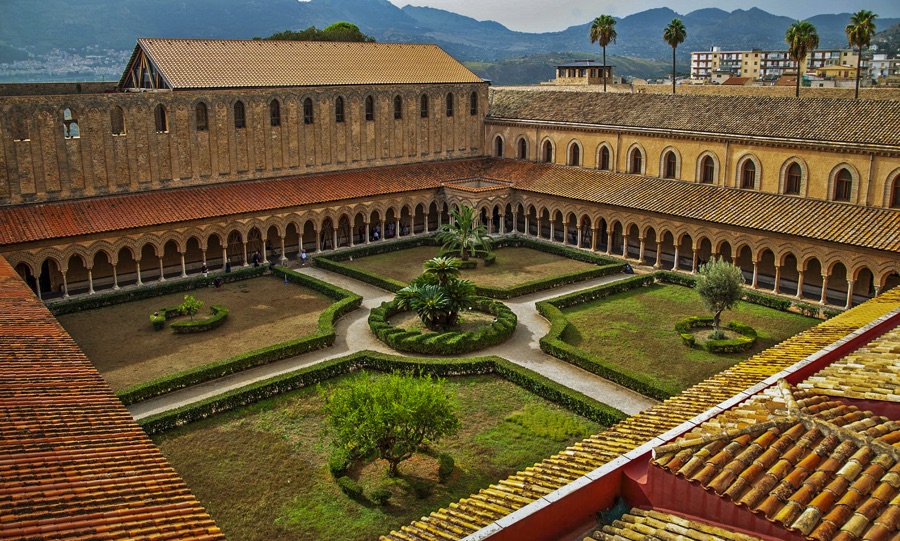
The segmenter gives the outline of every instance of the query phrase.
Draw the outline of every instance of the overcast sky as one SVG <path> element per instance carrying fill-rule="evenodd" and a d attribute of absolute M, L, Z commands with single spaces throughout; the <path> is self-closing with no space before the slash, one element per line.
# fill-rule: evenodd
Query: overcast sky
<path fill-rule="evenodd" d="M 868 9 L 883 17 L 900 17 L 900 3 L 896 0 L 867 0 L 863 3 L 843 0 L 681 0 L 677 1 L 643 0 L 559 0 L 555 1 L 541 0 L 389 0 L 400 7 L 408 4 L 438 8 L 468 16 L 480 20 L 495 20 L 513 30 L 532 32 L 546 32 L 562 30 L 570 26 L 585 23 L 602 14 L 608 14 L 621 17 L 656 7 L 669 7 L 682 15 L 697 9 L 714 6 L 727 11 L 757 7 L 774 14 L 800 19 L 816 14 L 853 12 L 863 9 Z"/>

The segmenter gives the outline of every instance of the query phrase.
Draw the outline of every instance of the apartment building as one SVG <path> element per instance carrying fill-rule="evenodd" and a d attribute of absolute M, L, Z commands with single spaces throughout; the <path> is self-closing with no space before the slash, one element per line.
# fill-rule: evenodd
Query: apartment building
<path fill-rule="evenodd" d="M 775 79 L 787 73 L 796 73 L 797 67 L 796 62 L 792 60 L 786 50 L 778 51 L 753 50 L 747 51 L 722 51 L 720 47 L 711 47 L 709 51 L 691 53 L 691 80 L 709 80 L 715 70 L 726 70 L 736 77 L 747 77 L 758 80 Z M 849 49 L 814 50 L 807 59 L 807 70 L 814 70 L 832 65 L 856 65 L 858 53 Z"/>

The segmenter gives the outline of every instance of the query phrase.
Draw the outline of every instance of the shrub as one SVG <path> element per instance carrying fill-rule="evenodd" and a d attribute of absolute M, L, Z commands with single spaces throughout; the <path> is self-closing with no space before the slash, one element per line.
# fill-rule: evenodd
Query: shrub
<path fill-rule="evenodd" d="M 444 483 L 450 478 L 455 468 L 455 462 L 452 456 L 446 453 L 441 453 L 438 457 L 438 474 L 439 482 Z"/>
<path fill-rule="evenodd" d="M 414 496 L 418 499 L 425 499 L 432 495 L 434 487 L 431 482 L 419 479 L 411 479 L 409 484 L 413 491 Z"/>
<path fill-rule="evenodd" d="M 825 308 L 822 312 L 826 319 L 830 319 L 839 315 L 843 313 L 843 310 L 839 310 L 827 308 Z"/>
<path fill-rule="evenodd" d="M 171 324 L 171 328 L 175 334 L 186 334 L 204 332 L 215 329 L 224 324 L 229 313 L 228 309 L 222 305 L 214 305 L 210 307 L 212 314 L 209 318 L 201 320 L 182 321 Z"/>
<path fill-rule="evenodd" d="M 336 447 L 331 454 L 328 461 L 328 467 L 331 474 L 334 478 L 338 479 L 346 475 L 347 472 L 352 463 L 352 456 L 349 450 L 345 447 L 341 446 L 342 447 Z"/>
<path fill-rule="evenodd" d="M 373 490 L 370 494 L 370 499 L 378 505 L 386 505 L 392 496 L 392 492 L 385 487 L 380 487 Z"/>
<path fill-rule="evenodd" d="M 165 327 L 166 318 L 165 313 L 161 314 L 160 312 L 156 312 L 150 315 L 150 322 L 153 329 L 157 331 L 161 330 Z"/>
<path fill-rule="evenodd" d="M 799 312 L 808 317 L 817 317 L 819 314 L 819 307 L 815 305 L 809 303 L 803 302 L 794 302 L 793 305 Z"/>
<path fill-rule="evenodd" d="M 732 339 L 725 339 L 720 330 L 711 334 L 708 340 L 701 345 L 703 349 L 712 353 L 732 353 L 744 351 L 752 346 L 757 338 L 757 332 L 751 326 L 733 321 L 728 323 L 727 327 L 743 336 Z M 689 347 L 696 347 L 696 339 L 691 331 L 692 329 L 713 327 L 713 318 L 709 316 L 693 316 L 681 320 L 675 325 L 675 329 L 679 334 L 684 344 Z"/>
<path fill-rule="evenodd" d="M 337 483 L 340 489 L 351 499 L 358 500 L 362 499 L 363 495 L 363 488 L 355 481 L 347 476 L 343 476 L 337 479 Z"/>

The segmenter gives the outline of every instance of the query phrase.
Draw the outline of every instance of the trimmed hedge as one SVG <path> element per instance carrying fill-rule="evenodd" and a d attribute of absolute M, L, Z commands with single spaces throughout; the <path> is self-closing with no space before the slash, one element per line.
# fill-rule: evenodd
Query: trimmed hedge
<path fill-rule="evenodd" d="M 228 308 L 222 305 L 213 305 L 210 307 L 212 314 L 209 318 L 198 320 L 179 321 L 171 324 L 170 326 L 175 334 L 187 334 L 204 332 L 215 329 L 224 324 L 229 313 Z"/>
<path fill-rule="evenodd" d="M 361 500 L 363 497 L 363 488 L 354 480 L 347 476 L 342 476 L 337 479 L 337 483 L 340 489 L 349 497 L 354 500 Z"/>
<path fill-rule="evenodd" d="M 610 426 L 628 417 L 623 412 L 566 387 L 532 371 L 495 356 L 483 357 L 428 359 L 409 358 L 369 351 L 360 351 L 344 357 L 324 361 L 320 363 L 262 381 L 137 421 L 148 435 L 159 434 L 183 425 L 294 390 L 323 382 L 329 379 L 361 369 L 369 369 L 384 372 L 398 371 L 422 375 L 427 374 L 439 377 L 486 374 L 494 373 L 524 389 L 605 426 Z"/>
<path fill-rule="evenodd" d="M 226 283 L 250 279 L 263 274 L 270 269 L 264 266 L 256 267 L 251 266 L 235 270 L 229 273 L 221 273 L 211 274 L 206 277 L 200 276 L 146 285 L 138 289 L 131 288 L 115 291 L 106 291 L 92 295 L 73 298 L 63 301 L 48 304 L 48 308 L 54 316 L 67 314 L 144 299 L 202 288 L 211 287 L 216 277 L 223 279 Z"/>
<path fill-rule="evenodd" d="M 362 297 L 351 292 L 303 274 L 280 267 L 273 267 L 273 274 L 280 278 L 316 291 L 336 301 L 320 314 L 315 333 L 293 340 L 269 346 L 219 361 L 166 376 L 121 390 L 116 394 L 125 405 L 132 404 L 179 389 L 286 358 L 331 346 L 335 340 L 334 324 L 340 317 L 360 307 L 362 303 Z"/>
<path fill-rule="evenodd" d="M 757 338 L 757 332 L 752 327 L 732 320 L 726 327 L 743 336 L 733 339 L 709 340 L 701 345 L 702 349 L 712 353 L 732 353 L 741 352 L 752 347 Z M 713 316 L 693 316 L 684 319 L 675 324 L 675 329 L 679 334 L 684 344 L 689 347 L 696 347 L 696 339 L 691 330 L 697 328 L 709 328 L 713 326 Z"/>
<path fill-rule="evenodd" d="M 500 288 L 476 286 L 476 294 L 496 299 L 508 299 L 560 286 L 588 280 L 621 272 L 625 264 L 598 254 L 560 245 L 519 237 L 507 237 L 494 240 L 494 249 L 509 247 L 523 247 L 537 250 L 588 263 L 597 264 L 597 268 L 583 270 L 524 283 L 512 288 Z M 361 247 L 330 254 L 317 256 L 314 260 L 321 268 L 347 276 L 395 293 L 409 284 L 341 263 L 352 257 L 361 257 L 421 246 L 438 246 L 433 236 L 417 238 Z M 497 255 L 492 254 L 484 258 L 486 266 L 495 264 Z M 464 269 L 477 267 L 477 261 L 470 260 L 465 263 Z"/>
<path fill-rule="evenodd" d="M 389 319 L 400 312 L 396 307 L 396 301 L 386 302 L 371 310 L 368 320 L 370 329 L 379 339 L 395 350 L 422 354 L 453 355 L 471 352 L 501 343 L 509 338 L 515 330 L 517 323 L 517 316 L 501 302 L 482 297 L 476 297 L 471 304 L 475 310 L 488 313 L 496 316 L 493 323 L 470 332 L 441 332 L 423 333 L 416 331 L 405 331 L 390 324 Z"/>

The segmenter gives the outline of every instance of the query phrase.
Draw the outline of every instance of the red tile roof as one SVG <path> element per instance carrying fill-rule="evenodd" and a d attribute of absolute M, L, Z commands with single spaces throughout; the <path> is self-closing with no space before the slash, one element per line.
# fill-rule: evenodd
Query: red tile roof
<path fill-rule="evenodd" d="M 171 466 L 136 423 L 78 347 L 4 259 L 0 258 L 0 539 L 56 540 L 157 538 L 162 539 L 225 539 L 223 535 Z"/>

